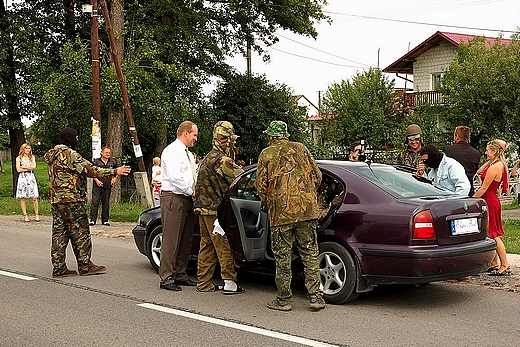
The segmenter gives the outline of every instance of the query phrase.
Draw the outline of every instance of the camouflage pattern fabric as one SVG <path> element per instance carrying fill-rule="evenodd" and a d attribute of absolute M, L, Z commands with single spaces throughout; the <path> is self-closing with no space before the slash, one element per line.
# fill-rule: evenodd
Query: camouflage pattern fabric
<path fill-rule="evenodd" d="M 275 280 L 277 287 L 277 301 L 282 305 L 290 304 L 292 297 L 291 284 L 292 276 L 291 265 L 293 240 L 295 240 L 304 267 L 305 285 L 307 289 L 308 295 L 315 295 L 319 298 L 323 298 L 323 293 L 320 289 L 319 275 L 318 250 L 316 227 L 317 224 L 315 220 L 295 223 L 271 228 L 271 246 L 276 262 L 276 271 Z"/>
<path fill-rule="evenodd" d="M 79 273 L 87 272 L 91 261 L 92 244 L 87 216 L 85 203 L 81 201 L 73 203 L 55 203 L 51 204 L 53 219 L 51 257 L 53 268 L 53 275 L 56 276 L 62 275 L 67 269 L 66 262 L 66 248 L 70 239 L 76 257 Z"/>
<path fill-rule="evenodd" d="M 198 280 L 197 287 L 198 291 L 214 291 L 215 289 L 211 281 L 218 261 L 221 268 L 221 279 L 237 281 L 237 274 L 234 265 L 234 261 L 229 243 L 227 237 L 222 235 L 213 233 L 213 224 L 217 216 L 199 216 L 200 238 L 201 236 L 197 268 L 197 276 Z"/>
<path fill-rule="evenodd" d="M 117 169 L 103 169 L 93 165 L 74 150 L 65 145 L 57 145 L 45 154 L 44 158 L 49 167 L 48 171 L 50 187 L 50 199 L 51 203 L 59 203 L 84 201 L 86 197 L 85 194 L 82 176 L 102 178 L 115 175 Z"/>
<path fill-rule="evenodd" d="M 204 158 L 200 164 L 195 192 L 194 205 L 196 212 L 202 215 L 216 215 L 217 208 L 229 186 L 236 176 L 243 172 L 242 168 L 236 164 L 231 158 L 226 156 L 223 149 L 219 146 L 215 146 Z"/>
<path fill-rule="evenodd" d="M 197 276 L 198 280 L 197 287 L 198 291 L 215 291 L 214 286 L 211 282 L 217 262 L 221 264 L 221 279 L 236 281 L 237 276 L 229 242 L 225 235 L 215 234 L 213 232 L 218 207 L 231 183 L 237 175 L 243 172 L 242 168 L 230 157 L 234 152 L 234 145 L 237 137 L 234 133 L 234 129 L 231 123 L 226 121 L 219 121 L 214 125 L 212 150 L 204 157 L 199 166 L 198 178 L 196 183 L 194 203 L 195 213 L 199 214 L 199 224 L 201 237 L 197 268 Z"/>
<path fill-rule="evenodd" d="M 400 164 L 408 165 L 416 168 L 421 161 L 421 156 L 419 153 L 419 151 L 417 152 L 412 151 L 409 147 L 401 153 L 399 157 L 398 162 Z"/>
<path fill-rule="evenodd" d="M 292 142 L 282 138 L 274 140 L 269 147 L 265 148 L 261 153 L 258 160 L 256 187 L 263 206 L 268 208 L 270 223 L 271 227 L 303 221 L 318 219 L 319 213 L 317 198 L 317 189 L 321 181 L 322 174 L 308 149 L 302 143 Z"/>
<path fill-rule="evenodd" d="M 287 132 L 287 125 L 285 122 L 281 121 L 272 121 L 264 132 L 266 134 L 270 136 L 287 138 L 291 135 Z"/>
<path fill-rule="evenodd" d="M 214 125 L 213 132 L 212 148 L 223 153 L 234 160 L 235 150 L 234 146 L 238 136 L 234 134 L 234 127 L 230 122 L 226 121 L 219 121 Z"/>

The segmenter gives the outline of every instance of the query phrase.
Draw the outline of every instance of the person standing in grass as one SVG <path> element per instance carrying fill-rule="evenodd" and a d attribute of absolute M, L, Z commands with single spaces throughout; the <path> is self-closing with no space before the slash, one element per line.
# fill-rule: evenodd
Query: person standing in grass
<path fill-rule="evenodd" d="M 36 179 L 33 171 L 36 167 L 36 159 L 32 152 L 32 147 L 25 142 L 20 148 L 19 155 L 16 159 L 16 169 L 18 173 L 18 179 L 16 193 L 16 198 L 20 199 L 20 203 L 25 223 L 26 222 L 30 222 L 27 212 L 26 205 L 26 199 L 32 199 L 36 222 L 40 222 L 39 211 L 39 202 L 38 204 L 39 193 Z"/>

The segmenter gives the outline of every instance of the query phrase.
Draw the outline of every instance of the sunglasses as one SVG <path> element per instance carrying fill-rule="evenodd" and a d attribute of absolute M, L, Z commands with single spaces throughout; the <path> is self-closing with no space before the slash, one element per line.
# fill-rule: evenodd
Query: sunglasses
<path fill-rule="evenodd" d="M 418 140 L 422 137 L 421 136 L 420 134 L 415 134 L 417 135 L 411 135 L 407 137 L 407 139 L 412 141 L 414 140 Z"/>

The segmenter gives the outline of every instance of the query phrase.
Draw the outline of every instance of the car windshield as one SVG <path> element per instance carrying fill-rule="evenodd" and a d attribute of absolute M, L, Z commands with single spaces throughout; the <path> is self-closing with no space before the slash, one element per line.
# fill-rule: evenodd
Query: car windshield
<path fill-rule="evenodd" d="M 451 196 L 455 196 L 455 194 L 441 187 L 438 187 L 428 182 L 422 181 L 413 174 L 392 166 L 374 165 L 361 165 L 357 166 L 349 167 L 349 170 L 361 177 L 371 182 L 396 198 L 430 197 Z"/>

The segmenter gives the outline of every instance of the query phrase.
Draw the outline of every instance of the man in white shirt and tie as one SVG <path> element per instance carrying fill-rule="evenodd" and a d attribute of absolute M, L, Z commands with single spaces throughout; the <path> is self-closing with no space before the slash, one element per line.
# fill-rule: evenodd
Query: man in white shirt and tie
<path fill-rule="evenodd" d="M 196 282 L 188 278 L 186 271 L 192 240 L 192 236 L 195 217 L 193 210 L 193 201 L 196 179 L 195 161 L 193 155 L 188 149 L 196 144 L 198 133 L 198 128 L 196 124 L 190 121 L 183 121 L 177 129 L 177 139 L 164 149 L 161 156 L 161 195 L 160 200 L 163 237 L 162 241 L 159 272 L 161 289 L 176 291 L 181 291 L 181 285 L 196 286 Z"/>

